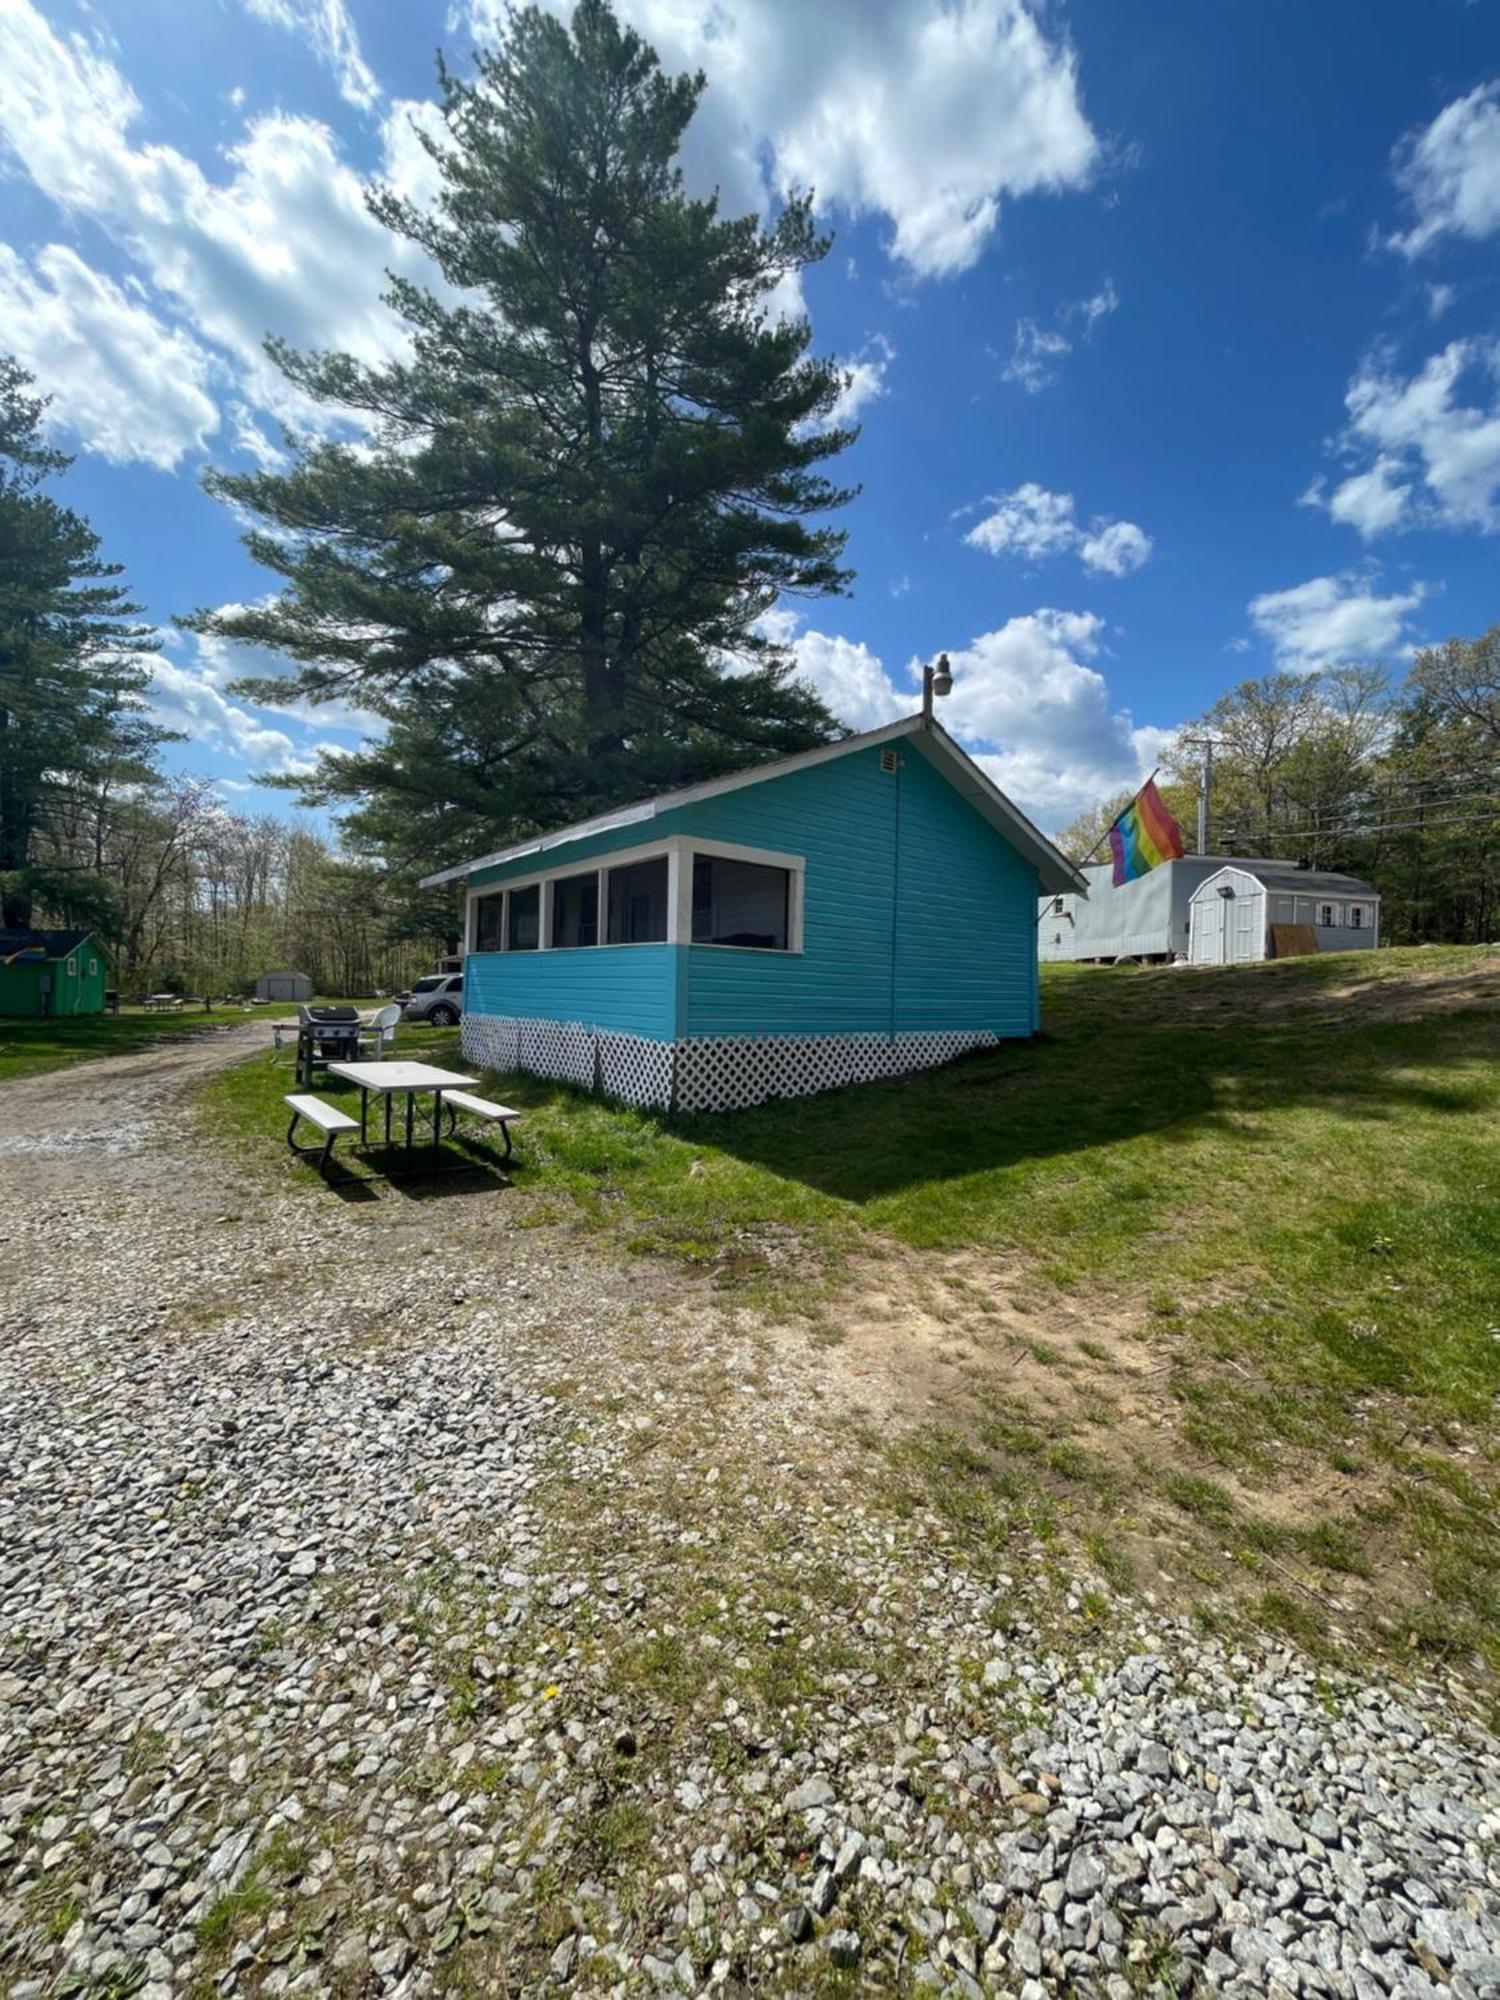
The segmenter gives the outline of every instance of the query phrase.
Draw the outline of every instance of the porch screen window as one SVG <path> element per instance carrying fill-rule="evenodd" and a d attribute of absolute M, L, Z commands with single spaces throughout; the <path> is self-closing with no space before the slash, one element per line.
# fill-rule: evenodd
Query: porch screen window
<path fill-rule="evenodd" d="M 668 934 L 668 864 L 665 855 L 610 870 L 608 877 L 608 943 L 613 944 L 665 942 Z"/>
<path fill-rule="evenodd" d="M 557 880 L 553 886 L 551 946 L 555 949 L 597 945 L 598 941 L 598 875 L 591 872 Z"/>
<path fill-rule="evenodd" d="M 502 949 L 504 896 L 502 892 L 479 898 L 476 911 L 475 950 L 481 952 L 494 952 Z"/>
<path fill-rule="evenodd" d="M 540 940 L 540 885 L 534 883 L 529 886 L 510 891 L 507 936 L 508 949 L 514 951 L 537 950 Z"/>
<path fill-rule="evenodd" d="M 713 855 L 696 855 L 693 864 L 693 909 L 692 938 L 695 943 L 784 950 L 789 948 L 790 870 Z"/>

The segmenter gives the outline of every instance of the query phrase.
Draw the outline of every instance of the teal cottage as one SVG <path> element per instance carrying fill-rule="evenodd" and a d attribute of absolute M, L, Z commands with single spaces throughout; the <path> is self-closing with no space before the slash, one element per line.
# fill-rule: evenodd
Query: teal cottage
<path fill-rule="evenodd" d="M 1039 1027 L 1037 897 L 1081 890 L 1082 878 L 939 725 L 921 716 L 606 814 L 427 877 L 424 886 L 464 880 L 467 892 L 463 1049 L 467 1062 L 575 1081 L 640 1105 L 687 1110 L 722 1110 L 921 1069 L 1006 1038 L 1030 1036 Z"/>

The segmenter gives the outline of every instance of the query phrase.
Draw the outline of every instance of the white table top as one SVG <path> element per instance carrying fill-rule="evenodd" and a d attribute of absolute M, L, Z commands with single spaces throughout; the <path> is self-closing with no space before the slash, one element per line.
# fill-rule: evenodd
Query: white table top
<path fill-rule="evenodd" d="M 373 1092 L 405 1092 L 470 1087 L 477 1079 L 416 1061 L 391 1060 L 370 1062 L 352 1061 L 327 1063 L 326 1070 Z"/>

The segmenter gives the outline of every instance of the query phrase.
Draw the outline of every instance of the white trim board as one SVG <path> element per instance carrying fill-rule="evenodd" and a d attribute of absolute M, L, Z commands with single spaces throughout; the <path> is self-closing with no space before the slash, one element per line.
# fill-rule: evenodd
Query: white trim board
<path fill-rule="evenodd" d="M 953 783 L 956 790 L 1038 867 L 1039 893 L 1087 891 L 1082 873 L 1021 813 L 959 744 L 938 725 L 918 714 L 861 734 L 594 817 L 421 878 L 424 888 L 464 879 L 478 871 L 551 851 L 596 835 L 647 822 L 666 813 L 887 743 L 911 737 L 918 752 Z"/>
<path fill-rule="evenodd" d="M 538 952 L 642 949 L 639 943 L 609 943 L 602 937 L 596 945 L 554 947 L 550 942 L 553 914 L 553 893 L 556 882 L 590 874 L 598 878 L 598 925 L 607 928 L 607 874 L 614 869 L 665 856 L 668 862 L 667 937 L 653 944 L 692 945 L 694 949 L 755 950 L 778 957 L 801 955 L 805 939 L 805 856 L 680 834 L 579 862 L 557 865 L 467 891 L 464 932 L 466 952 L 486 956 L 509 955 L 509 945 L 479 953 L 476 943 L 478 905 L 484 900 L 540 885 Z M 692 856 L 703 854 L 781 869 L 789 875 L 788 948 L 698 944 L 692 937 Z"/>

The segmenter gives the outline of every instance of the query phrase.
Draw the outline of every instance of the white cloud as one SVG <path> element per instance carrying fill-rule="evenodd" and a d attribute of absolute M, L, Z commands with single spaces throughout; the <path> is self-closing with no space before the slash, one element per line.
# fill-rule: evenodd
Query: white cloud
<path fill-rule="evenodd" d="M 1033 317 L 1023 317 L 1017 321 L 1011 358 L 1002 371 L 1002 379 L 1015 383 L 1028 393 L 1035 394 L 1052 384 L 1058 377 L 1061 361 L 1071 352 L 1072 341 L 1059 330 L 1043 328 Z"/>
<path fill-rule="evenodd" d="M 307 424 L 315 417 L 261 351 L 265 334 L 274 330 L 301 348 L 334 347 L 375 363 L 401 351 L 406 336 L 381 299 L 387 267 L 427 276 L 426 259 L 375 222 L 365 207 L 363 182 L 343 158 L 331 132 L 315 120 L 279 114 L 254 120 L 225 158 L 227 173 L 212 180 L 197 163 L 170 146 L 131 141 L 142 107 L 107 55 L 80 36 L 59 36 L 29 0 L 6 0 L 6 61 L 0 65 L 0 141 L 39 188 L 71 216 L 89 218 L 107 229 L 196 333 L 234 358 L 248 400 Z M 400 177 L 418 173 L 407 104 L 394 105 L 381 128 L 387 162 Z"/>
<path fill-rule="evenodd" d="M 891 683 L 879 658 L 864 644 L 812 630 L 789 639 L 796 656 L 796 676 L 810 685 L 839 719 L 858 731 L 874 728 L 910 712 L 914 702 Z"/>
<path fill-rule="evenodd" d="M 224 695 L 202 671 L 160 656 L 151 665 L 150 707 L 158 722 L 184 735 L 192 745 L 216 751 L 257 767 L 265 775 L 279 775 L 305 763 L 306 755 L 285 731 L 270 726 Z"/>
<path fill-rule="evenodd" d="M 1447 234 L 1477 241 L 1500 229 L 1500 83 L 1490 81 L 1446 106 L 1426 128 L 1405 138 L 1395 150 L 1395 174 L 1415 216 L 1411 228 L 1390 238 L 1391 245 L 1412 258 L 1422 253 Z"/>
<path fill-rule="evenodd" d="M 697 190 L 718 186 L 735 213 L 761 209 L 769 193 L 810 186 L 823 209 L 887 218 L 893 255 L 921 276 L 945 276 L 971 267 L 995 235 L 1005 200 L 1085 187 L 1098 167 L 1101 148 L 1082 110 L 1074 54 L 1023 0 L 842 0 L 820 7 L 793 0 L 726 5 L 723 0 L 619 0 L 619 12 L 654 45 L 667 70 L 704 69 L 711 85 L 690 131 L 685 155 L 689 181 Z M 494 41 L 505 10 L 502 0 L 460 0 L 454 11 L 480 41 Z M 547 0 L 558 14 L 570 13 L 569 0 Z"/>
<path fill-rule="evenodd" d="M 187 453 L 201 449 L 220 424 L 219 410 L 209 391 L 209 356 L 185 333 L 170 328 L 108 278 L 90 269 L 71 249 L 53 244 L 40 250 L 31 264 L 0 242 L 0 319 L 7 343 L 53 398 L 48 425 L 114 463 L 140 462 L 172 471 Z"/>
<path fill-rule="evenodd" d="M 877 334 L 871 338 L 862 352 L 843 365 L 843 387 L 826 421 L 831 426 L 846 425 L 857 421 L 865 407 L 887 394 L 886 377 L 896 351 L 885 337 Z"/>
<path fill-rule="evenodd" d="M 1134 523 L 1097 517 L 1087 529 L 1077 522 L 1073 495 L 1050 492 L 1031 481 L 1010 492 L 989 498 L 992 510 L 964 536 L 967 543 L 993 555 L 1014 554 L 1033 562 L 1064 553 L 1076 553 L 1087 569 L 1122 577 L 1140 568 L 1153 552 L 1151 538 Z"/>
<path fill-rule="evenodd" d="M 1085 299 L 1065 303 L 1056 309 L 1054 325 L 1047 326 L 1029 315 L 1017 320 L 1011 357 L 1002 370 L 1002 379 L 1015 383 L 1033 395 L 1052 385 L 1059 377 L 1062 362 L 1076 345 L 1070 327 L 1081 322 L 1083 339 L 1090 339 L 1096 323 L 1116 310 L 1120 299 L 1112 280 L 1107 278 L 1096 292 Z"/>
<path fill-rule="evenodd" d="M 1319 672 L 1340 665 L 1381 659 L 1408 652 L 1407 631 L 1410 617 L 1427 593 L 1425 585 L 1416 582 L 1409 590 L 1380 596 L 1366 577 L 1350 574 L 1318 577 L 1294 587 L 1257 596 L 1248 607 L 1254 625 L 1271 646 L 1277 665 L 1290 673 Z"/>
<path fill-rule="evenodd" d="M 189 648 L 186 669 L 206 688 L 220 694 L 236 681 L 251 678 L 266 679 L 285 674 L 289 682 L 287 700 L 262 700 L 255 705 L 255 717 L 274 716 L 352 733 L 363 739 L 382 735 L 385 725 L 379 716 L 343 699 L 313 704 L 291 694 L 290 680 L 296 669 L 290 660 L 274 651 L 214 634 L 187 633 L 172 629 L 165 635 L 168 648 L 178 651 Z M 219 614 L 231 616 L 248 608 L 234 601 L 217 606 Z"/>
<path fill-rule="evenodd" d="M 231 409 L 234 431 L 234 442 L 238 449 L 254 459 L 263 471 L 277 471 L 287 464 L 287 453 L 271 439 L 256 421 L 252 412 L 244 403 L 236 402 Z"/>
<path fill-rule="evenodd" d="M 1500 532 L 1500 340 L 1455 340 L 1408 378 L 1377 357 L 1357 374 L 1345 397 L 1350 419 L 1339 443 L 1349 456 L 1369 458 L 1369 464 L 1343 481 L 1325 501 L 1318 486 L 1307 497 L 1367 536 L 1412 526 L 1439 526 Z"/>
<path fill-rule="evenodd" d="M 990 497 L 994 511 L 977 522 L 964 538 L 968 544 L 995 555 L 1014 553 L 1033 561 L 1074 548 L 1079 538 L 1072 495 L 1052 493 L 1029 481 L 1010 493 Z"/>
<path fill-rule="evenodd" d="M 1316 482 L 1303 497 L 1303 504 L 1326 507 L 1332 518 L 1354 527 L 1365 539 L 1401 526 L 1411 506 L 1411 488 L 1399 475 L 1398 461 L 1381 455 L 1369 469 L 1343 480 L 1331 495 L 1325 496 L 1323 481 Z"/>
<path fill-rule="evenodd" d="M 371 111 L 383 95 L 361 52 L 356 31 L 343 0 L 243 0 L 251 13 L 261 20 L 297 34 L 306 41 L 320 61 L 330 70 L 344 99 L 360 111 Z"/>
<path fill-rule="evenodd" d="M 1079 555 L 1086 568 L 1118 577 L 1126 576 L 1141 568 L 1150 557 L 1153 547 L 1152 539 L 1136 524 L 1125 520 L 1098 524 L 1079 544 Z"/>
<path fill-rule="evenodd" d="M 1119 303 L 1118 293 L 1112 279 L 1106 278 L 1098 291 L 1086 298 L 1060 309 L 1064 318 L 1075 317 L 1082 319 L 1085 339 L 1091 334 L 1096 323 L 1116 310 Z"/>
<path fill-rule="evenodd" d="M 1059 827 L 1105 795 L 1142 778 L 1156 763 L 1171 731 L 1136 725 L 1130 715 L 1112 706 L 1106 679 L 1090 662 L 1100 649 L 1104 622 L 1094 614 L 1044 609 L 1012 619 L 949 654 L 954 676 L 953 693 L 939 704 L 939 718 L 1023 809 L 1045 826 Z M 777 635 L 793 644 L 801 676 L 813 685 L 839 718 L 853 728 L 868 729 L 913 712 L 920 697 L 921 661 L 912 660 L 898 683 L 866 645 L 814 631 L 796 633 L 796 615 L 778 611 L 771 621 Z"/>

